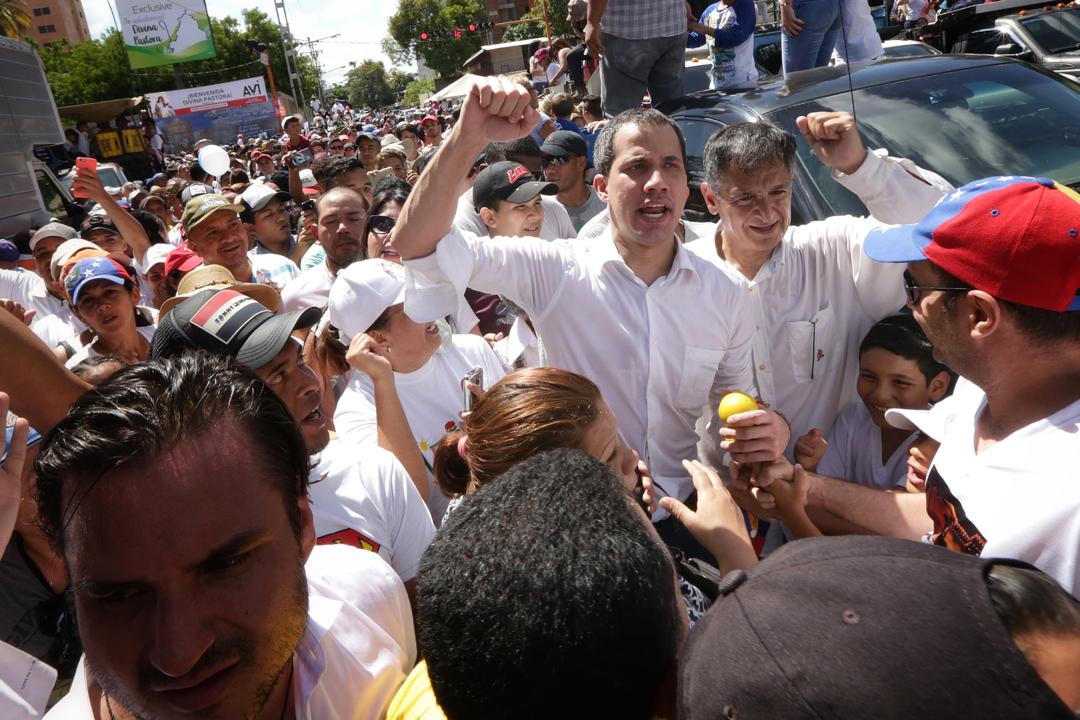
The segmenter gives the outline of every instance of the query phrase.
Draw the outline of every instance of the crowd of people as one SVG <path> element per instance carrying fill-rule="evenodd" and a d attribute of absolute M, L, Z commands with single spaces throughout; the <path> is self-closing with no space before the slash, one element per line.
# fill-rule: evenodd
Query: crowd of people
<path fill-rule="evenodd" d="M 1080 195 L 1048 179 L 1001 176 L 954 188 L 931 169 L 865 147 L 851 114 L 815 111 L 796 122 L 815 155 L 871 214 L 791 225 L 795 138 L 765 121 L 724 126 L 707 141 L 701 191 L 715 224 L 683 218 L 689 192 L 685 140 L 672 119 L 637 102 L 604 120 L 612 94 L 577 104 L 523 76 L 479 79 L 457 111 L 398 122 L 386 112 L 358 123 L 348 108 L 283 120 L 281 137 L 230 145 L 230 171 L 210 176 L 203 142 L 142 188 L 106 189 L 94 170 L 79 168 L 72 187 L 93 206 L 78 230 L 52 221 L 28 238 L 32 269 L 0 242 L 0 407 L 7 429 L 1 476 L 0 706 L 5 717 L 87 718 L 635 718 L 1075 718 L 1080 707 L 1080 489 L 1068 468 L 1080 458 Z M 716 408 L 737 391 L 749 404 L 721 419 Z M 604 4 L 589 2 L 583 37 L 596 40 L 591 26 Z M 605 60 L 626 37 L 604 31 Z"/>

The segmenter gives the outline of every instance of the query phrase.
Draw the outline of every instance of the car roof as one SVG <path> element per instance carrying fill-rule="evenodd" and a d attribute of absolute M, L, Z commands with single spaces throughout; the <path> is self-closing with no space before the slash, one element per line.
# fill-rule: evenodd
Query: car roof
<path fill-rule="evenodd" d="M 855 90 L 956 71 L 1019 62 L 1011 59 L 974 55 L 949 55 L 942 54 L 905 58 L 886 58 L 867 64 L 854 64 L 850 66 L 850 87 L 848 66 L 823 67 L 795 73 L 787 80 L 778 77 L 765 81 L 752 91 L 727 94 L 713 90 L 703 91 L 662 104 L 659 109 L 668 114 L 686 110 L 702 110 L 707 116 L 713 109 L 717 114 L 730 113 L 733 105 L 740 105 L 760 114 L 765 114 L 778 109 L 849 91 L 849 87 Z"/>

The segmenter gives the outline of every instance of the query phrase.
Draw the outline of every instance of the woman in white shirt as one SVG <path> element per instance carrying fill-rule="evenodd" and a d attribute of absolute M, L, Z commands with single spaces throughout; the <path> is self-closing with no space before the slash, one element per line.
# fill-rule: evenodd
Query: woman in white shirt
<path fill-rule="evenodd" d="M 356 352 L 366 352 L 384 359 L 393 368 L 391 388 L 381 379 L 353 369 L 348 376 L 348 384 L 338 403 L 334 419 L 337 432 L 346 441 L 362 444 L 376 444 L 379 440 L 375 414 L 388 403 L 391 395 L 396 395 L 428 471 L 428 505 L 434 519 L 441 520 L 449 500 L 438 489 L 431 471 L 434 446 L 445 433 L 457 428 L 464 405 L 462 379 L 475 368 L 482 368 L 484 386 L 494 383 L 504 375 L 502 364 L 483 338 L 475 335 L 453 335 L 442 322 L 416 324 L 404 311 L 405 272 L 401 266 L 381 259 L 372 259 L 355 263 L 339 273 L 331 289 L 328 309 L 329 319 L 344 343 L 352 343 Z"/>

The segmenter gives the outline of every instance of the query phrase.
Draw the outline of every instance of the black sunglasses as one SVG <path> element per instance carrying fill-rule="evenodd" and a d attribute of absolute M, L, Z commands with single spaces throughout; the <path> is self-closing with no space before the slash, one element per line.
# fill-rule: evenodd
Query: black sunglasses
<path fill-rule="evenodd" d="M 903 275 L 905 284 L 905 290 L 907 305 L 914 307 L 920 302 L 923 291 L 936 291 L 954 293 L 968 293 L 973 288 L 967 287 L 952 287 L 922 286 L 916 285 L 914 280 L 908 271 L 904 271 Z"/>
<path fill-rule="evenodd" d="M 552 165 L 557 167 L 566 163 L 570 160 L 569 156 L 558 157 L 544 156 L 541 163 L 543 168 Z"/>
<path fill-rule="evenodd" d="M 382 235 L 389 233 L 393 229 L 396 224 L 396 218 L 384 215 L 372 215 L 369 219 L 369 226 L 372 232 Z"/>

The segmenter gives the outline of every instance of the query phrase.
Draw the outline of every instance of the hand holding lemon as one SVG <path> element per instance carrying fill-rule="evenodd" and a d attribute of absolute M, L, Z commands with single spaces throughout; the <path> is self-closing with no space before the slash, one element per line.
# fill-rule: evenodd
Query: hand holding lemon
<path fill-rule="evenodd" d="M 755 399 L 744 393 L 740 392 L 731 392 L 724 395 L 719 404 L 717 412 L 720 418 L 726 425 L 728 418 L 734 415 L 759 409 L 759 406 Z"/>

